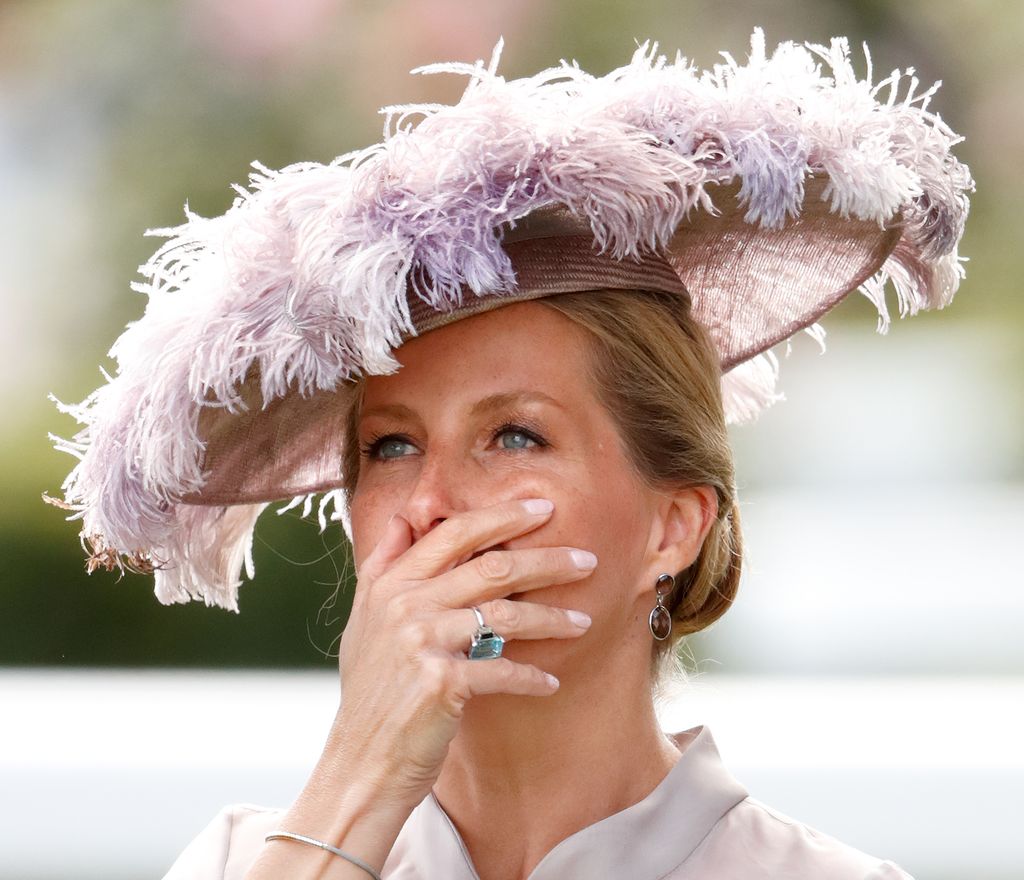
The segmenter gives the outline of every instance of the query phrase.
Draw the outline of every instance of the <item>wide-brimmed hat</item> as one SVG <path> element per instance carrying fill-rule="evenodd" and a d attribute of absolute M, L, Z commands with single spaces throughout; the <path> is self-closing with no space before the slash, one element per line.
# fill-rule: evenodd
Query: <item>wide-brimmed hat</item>
<path fill-rule="evenodd" d="M 489 64 L 439 64 L 419 70 L 467 75 L 470 81 L 458 104 L 389 107 L 383 142 L 325 164 L 307 163 L 272 171 L 260 165 L 225 215 L 206 219 L 189 212 L 182 227 L 150 231 L 169 239 L 141 269 L 148 309 L 114 344 L 117 373 L 78 405 L 57 404 L 85 426 L 70 440 L 53 437 L 56 446 L 80 458 L 63 485 L 65 505 L 80 522 L 89 566 L 153 571 L 161 602 L 200 600 L 236 610 L 241 570 L 253 576 L 251 548 L 255 521 L 270 501 L 290 499 L 309 511 L 319 493 L 319 520 L 346 518 L 339 438 L 352 379 L 396 370 L 395 349 L 412 336 L 508 302 L 605 287 L 676 296 L 707 330 L 719 353 L 727 421 L 744 421 L 778 398 L 775 347 L 803 329 L 824 345 L 819 318 L 855 289 L 876 304 L 881 333 L 889 323 L 884 290 L 891 280 L 902 316 L 949 304 L 964 273 L 957 252 L 973 186 L 968 169 L 950 153 L 959 138 L 927 107 L 935 87 L 919 93 L 913 71 L 895 72 L 877 84 L 856 77 L 843 38 L 826 46 L 781 44 L 769 58 L 758 30 L 746 66 L 729 59 L 703 73 L 681 57 L 669 60 L 645 43 L 623 68 L 597 78 L 567 63 L 521 80 L 497 75 L 499 46 Z"/>

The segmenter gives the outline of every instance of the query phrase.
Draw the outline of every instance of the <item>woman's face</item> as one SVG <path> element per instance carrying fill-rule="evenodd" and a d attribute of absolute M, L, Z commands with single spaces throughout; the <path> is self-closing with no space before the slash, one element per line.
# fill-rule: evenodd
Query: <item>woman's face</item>
<path fill-rule="evenodd" d="M 409 522 L 414 542 L 452 514 L 511 499 L 537 497 L 554 501 L 554 514 L 544 526 L 496 547 L 500 549 L 540 546 L 569 546 L 590 550 L 599 557 L 596 572 L 581 581 L 530 591 L 528 600 L 587 611 L 595 623 L 581 640 L 511 641 L 505 655 L 564 674 L 571 657 L 589 662 L 600 647 L 640 638 L 651 644 L 641 592 L 651 587 L 658 572 L 646 571 L 658 497 L 641 483 L 626 458 L 613 419 L 596 396 L 587 373 L 588 333 L 563 316 L 535 302 L 504 306 L 430 332 L 405 344 L 396 354 L 403 367 L 393 375 L 368 377 L 357 429 L 362 461 L 351 507 L 356 568 L 378 542 L 389 519 L 396 513 Z"/>

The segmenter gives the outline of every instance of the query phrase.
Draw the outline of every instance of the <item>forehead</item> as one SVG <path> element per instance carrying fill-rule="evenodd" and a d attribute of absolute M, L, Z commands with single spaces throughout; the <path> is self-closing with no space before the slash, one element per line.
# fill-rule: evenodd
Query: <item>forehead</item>
<path fill-rule="evenodd" d="M 402 368 L 389 376 L 371 376 L 366 379 L 364 405 L 396 401 L 419 408 L 444 400 L 466 399 L 513 390 L 536 390 L 557 398 L 589 402 L 594 399 L 588 376 L 589 333 L 561 314 L 537 302 L 518 302 L 469 317 L 409 340 L 394 353 Z"/>

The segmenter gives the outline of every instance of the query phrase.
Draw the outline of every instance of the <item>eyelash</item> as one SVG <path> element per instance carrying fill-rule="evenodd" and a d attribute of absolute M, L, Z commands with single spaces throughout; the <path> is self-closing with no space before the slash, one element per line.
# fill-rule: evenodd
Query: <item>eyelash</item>
<path fill-rule="evenodd" d="M 536 446 L 542 448 L 550 445 L 539 432 L 535 426 L 529 426 L 522 423 L 528 420 L 521 419 L 517 421 L 505 421 L 491 431 L 491 435 L 492 441 L 496 439 L 505 433 L 520 433 L 536 444 Z M 517 451 L 509 449 L 504 451 Z"/>
<path fill-rule="evenodd" d="M 407 438 L 402 435 L 392 434 L 372 434 L 367 442 L 360 443 L 360 454 L 362 458 L 375 458 L 380 447 L 385 440 L 401 440 L 404 442 L 409 442 Z"/>
<path fill-rule="evenodd" d="M 530 420 L 521 418 L 517 421 L 505 420 L 490 430 L 490 434 L 492 442 L 505 433 L 520 433 L 541 448 L 546 447 L 550 444 L 540 435 L 536 428 L 530 427 L 522 423 Z M 392 433 L 372 434 L 367 442 L 360 444 L 361 456 L 365 458 L 377 459 L 380 450 L 384 443 L 391 440 L 396 440 L 415 445 L 407 435 Z M 517 452 L 523 450 L 504 449 L 503 452 Z"/>

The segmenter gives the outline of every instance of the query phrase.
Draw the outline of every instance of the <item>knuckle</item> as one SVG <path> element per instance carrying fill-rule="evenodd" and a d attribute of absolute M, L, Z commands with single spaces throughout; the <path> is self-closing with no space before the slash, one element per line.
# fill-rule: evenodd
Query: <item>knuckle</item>
<path fill-rule="evenodd" d="M 570 617 L 570 610 L 553 607 L 548 607 L 548 623 L 560 629 L 564 629 L 567 625 L 574 628 L 577 626 Z"/>
<path fill-rule="evenodd" d="M 435 531 L 435 538 L 436 546 L 433 550 L 438 557 L 445 558 L 460 551 L 463 539 L 462 534 L 465 523 L 450 519 L 439 525 Z"/>
<path fill-rule="evenodd" d="M 519 675 L 520 665 L 506 658 L 500 658 L 490 662 L 494 663 L 499 676 L 507 682 L 515 680 Z"/>
<path fill-rule="evenodd" d="M 544 679 L 544 674 L 536 666 L 518 664 L 511 674 L 521 687 L 531 687 L 542 683 Z"/>
<path fill-rule="evenodd" d="M 473 520 L 473 529 L 481 535 L 502 532 L 515 531 L 522 521 L 523 513 L 521 503 L 501 504 L 490 507 L 484 511 L 482 516 L 478 514 Z"/>
<path fill-rule="evenodd" d="M 513 562 L 508 554 L 500 551 L 488 551 L 476 559 L 477 572 L 485 579 L 491 581 L 505 581 L 511 576 L 513 569 Z"/>
<path fill-rule="evenodd" d="M 387 600 L 386 609 L 388 618 L 398 622 L 406 622 L 412 619 L 418 607 L 418 600 L 411 592 L 405 591 L 393 595 Z"/>
<path fill-rule="evenodd" d="M 524 514 L 523 505 L 518 502 L 510 505 L 503 505 L 498 510 L 500 524 L 504 526 L 514 526 L 522 521 Z"/>
<path fill-rule="evenodd" d="M 441 656 L 434 656 L 426 659 L 421 665 L 420 672 L 421 687 L 428 697 L 439 699 L 445 696 L 451 688 L 453 681 L 452 663 L 446 658 Z"/>
<path fill-rule="evenodd" d="M 522 610 L 514 602 L 495 602 L 488 607 L 488 614 L 486 618 L 489 623 L 500 630 L 515 630 L 522 624 L 523 620 Z"/>
<path fill-rule="evenodd" d="M 432 629 L 426 621 L 422 620 L 418 620 L 407 624 L 403 630 L 403 640 L 414 653 L 418 653 L 430 647 L 433 641 L 433 634 Z"/>

